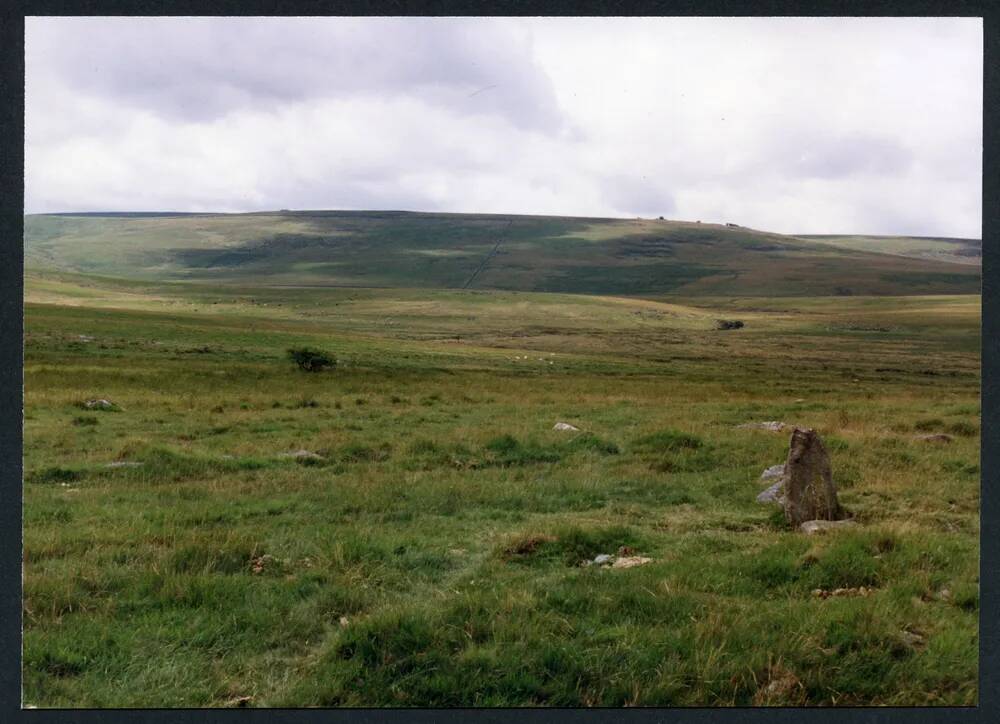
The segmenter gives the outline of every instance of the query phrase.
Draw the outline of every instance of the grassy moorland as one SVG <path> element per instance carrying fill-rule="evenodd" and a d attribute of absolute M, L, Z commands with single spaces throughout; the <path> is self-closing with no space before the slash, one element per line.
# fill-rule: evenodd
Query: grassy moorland
<path fill-rule="evenodd" d="M 157 281 L 165 279 L 294 286 L 459 288 L 616 295 L 653 294 L 787 296 L 959 294 L 979 293 L 979 258 L 954 256 L 959 251 L 974 253 L 982 247 L 978 240 L 925 240 L 858 237 L 796 237 L 722 224 L 665 220 L 357 211 L 305 211 L 244 214 L 165 214 L 32 215 L 25 217 L 25 254 L 29 267 Z M 937 246 L 950 253 L 939 259 Z M 949 264 L 957 258 L 973 264 Z"/>
<path fill-rule="evenodd" d="M 475 290 L 289 288 L 131 280 L 31 271 L 25 276 L 24 703 L 41 707 L 141 706 L 764 705 L 975 704 L 978 650 L 980 301 L 978 296 L 649 299 Z M 788 530 L 779 512 L 754 502 L 762 469 L 784 459 L 788 435 L 735 427 L 764 419 L 816 427 L 827 442 L 842 500 L 861 525 L 815 537 Z M 284 354 L 300 344 L 331 351 L 339 366 L 319 374 L 300 373 Z M 579 563 L 624 545 L 653 561 L 631 569 L 584 568 Z M 814 589 L 872 588 L 869 596 L 814 596 Z M 112 410 L 85 410 L 80 403 L 99 397 L 114 402 Z M 715 331 L 719 317 L 745 320 L 741 330 Z M 916 436 L 939 432 L 953 436 L 950 443 L 927 443 Z M 581 432 L 554 431 L 556 421 L 572 422 Z M 302 449 L 319 458 L 285 456 Z"/>

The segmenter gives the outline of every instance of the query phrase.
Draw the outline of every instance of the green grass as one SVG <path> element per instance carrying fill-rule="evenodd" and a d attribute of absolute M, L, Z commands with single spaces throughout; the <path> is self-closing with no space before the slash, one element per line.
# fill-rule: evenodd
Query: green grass
<path fill-rule="evenodd" d="M 33 272 L 25 280 L 24 703 L 41 707 L 231 706 L 242 696 L 253 706 L 971 705 L 977 702 L 978 653 L 980 301 L 978 297 L 711 298 L 665 301 L 472 290 L 290 289 L 191 285 Z M 787 435 L 735 427 L 764 419 L 814 426 L 826 440 L 843 503 L 861 523 L 857 528 L 812 538 L 787 529 L 780 512 L 755 504 L 760 472 L 786 455 Z M 299 372 L 285 350 L 302 345 L 328 351 L 338 367 L 318 374 Z M 654 562 L 618 571 L 579 564 L 624 545 Z M 814 597 L 812 590 L 864 586 L 875 589 L 868 597 Z M 117 403 L 118 412 L 80 410 L 79 403 L 98 397 Z M 739 332 L 715 331 L 716 318 L 745 319 Z M 952 434 L 948 445 L 920 442 L 923 431 Z M 284 456 L 301 448 L 322 456 L 312 462 Z M 552 430 L 556 421 L 572 422 L 581 432 Z"/>

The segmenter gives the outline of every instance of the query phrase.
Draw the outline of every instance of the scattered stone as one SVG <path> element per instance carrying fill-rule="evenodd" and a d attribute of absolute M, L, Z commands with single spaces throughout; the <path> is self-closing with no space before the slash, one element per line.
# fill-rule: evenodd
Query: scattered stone
<path fill-rule="evenodd" d="M 934 434 L 918 435 L 915 439 L 927 442 L 934 442 L 949 443 L 953 441 L 953 437 L 947 434 L 941 433 Z"/>
<path fill-rule="evenodd" d="M 564 431 L 579 431 L 579 428 L 571 424 L 564 422 L 558 422 L 553 426 L 553 430 Z"/>
<path fill-rule="evenodd" d="M 84 335 L 82 334 L 77 336 L 80 341 L 87 342 L 91 342 L 95 340 L 94 336 Z"/>
<path fill-rule="evenodd" d="M 141 467 L 145 463 L 138 461 L 114 461 L 106 464 L 106 467 L 111 468 Z"/>
<path fill-rule="evenodd" d="M 738 429 L 757 429 L 775 432 L 780 432 L 785 430 L 787 426 L 786 423 L 779 421 L 767 421 L 761 422 L 745 423 L 737 426 Z"/>
<path fill-rule="evenodd" d="M 107 410 L 120 409 L 119 406 L 107 399 L 95 399 L 84 402 L 84 406 L 88 409 L 102 409 Z"/>
<path fill-rule="evenodd" d="M 782 478 L 756 496 L 756 502 L 763 504 L 776 504 L 783 507 L 785 499 L 785 491 L 784 493 L 785 482 Z"/>
<path fill-rule="evenodd" d="M 763 472 L 760 477 L 761 480 L 766 480 L 774 478 L 783 478 L 785 471 L 785 464 L 783 463 L 768 467 Z"/>
<path fill-rule="evenodd" d="M 795 428 L 791 436 L 788 456 L 785 466 L 785 495 L 784 508 L 786 520 L 793 526 L 799 526 L 808 521 L 837 521 L 845 516 L 838 502 L 836 488 L 833 482 L 829 457 L 825 447 L 815 430 Z"/>
<path fill-rule="evenodd" d="M 904 644 L 913 648 L 922 648 L 926 642 L 926 638 L 921 633 L 904 629 L 900 633 L 899 635 Z"/>
<path fill-rule="evenodd" d="M 812 596 L 823 599 L 834 597 L 869 597 L 875 590 L 864 586 L 859 587 L 845 588 L 838 588 L 833 590 L 819 589 L 812 590 Z"/>
<path fill-rule="evenodd" d="M 856 522 L 852 519 L 845 519 L 836 521 L 826 520 L 812 520 L 804 522 L 799 526 L 800 531 L 808 535 L 811 535 L 837 529 L 848 528 L 856 526 Z"/>
<path fill-rule="evenodd" d="M 289 453 L 282 453 L 280 457 L 299 459 L 322 460 L 324 458 L 316 453 L 303 449 L 302 449 Z"/>
<path fill-rule="evenodd" d="M 623 568 L 629 568 L 646 564 L 652 561 L 651 558 L 639 556 L 631 556 L 629 557 L 621 557 L 615 560 L 611 567 L 616 569 Z"/>
<path fill-rule="evenodd" d="M 607 565 L 612 563 L 614 559 L 613 555 L 605 554 L 598 554 L 593 560 L 593 564 L 598 565 Z"/>

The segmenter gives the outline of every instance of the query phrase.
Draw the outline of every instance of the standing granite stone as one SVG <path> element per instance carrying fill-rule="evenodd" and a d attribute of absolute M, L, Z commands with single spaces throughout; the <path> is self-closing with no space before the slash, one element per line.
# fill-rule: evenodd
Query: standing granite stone
<path fill-rule="evenodd" d="M 839 520 L 843 515 L 832 478 L 829 456 L 816 430 L 796 428 L 792 433 L 785 471 L 785 492 L 784 509 L 786 520 L 793 526 L 800 526 L 803 522 L 815 520 Z"/>

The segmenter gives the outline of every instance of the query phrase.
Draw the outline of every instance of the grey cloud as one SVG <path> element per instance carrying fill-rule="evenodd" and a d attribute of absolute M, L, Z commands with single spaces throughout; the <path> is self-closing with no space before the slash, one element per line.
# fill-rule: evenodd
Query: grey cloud
<path fill-rule="evenodd" d="M 827 138 L 818 137 L 811 142 L 800 146 L 788 170 L 794 175 L 808 178 L 837 179 L 861 173 L 883 175 L 904 172 L 912 162 L 912 157 L 900 143 L 890 138 L 855 133 L 839 137 Z"/>
<path fill-rule="evenodd" d="M 28 44 L 29 66 L 33 54 L 72 87 L 148 110 L 173 120 L 206 121 L 239 109 L 272 109 L 287 104 L 325 97 L 406 95 L 447 107 L 454 113 L 496 115 L 521 128 L 554 132 L 562 120 L 550 79 L 532 59 L 529 46 L 496 25 L 458 20 L 436 22 L 420 19 L 277 18 L 257 19 L 174 18 L 170 19 L 47 18 L 33 20 L 32 27 L 46 30 Z"/>
<path fill-rule="evenodd" d="M 660 181 L 642 176 L 617 175 L 605 179 L 602 184 L 603 191 L 610 203 L 622 213 L 627 215 L 654 216 L 672 214 L 676 209 L 676 204 L 672 195 L 662 187 Z"/>

